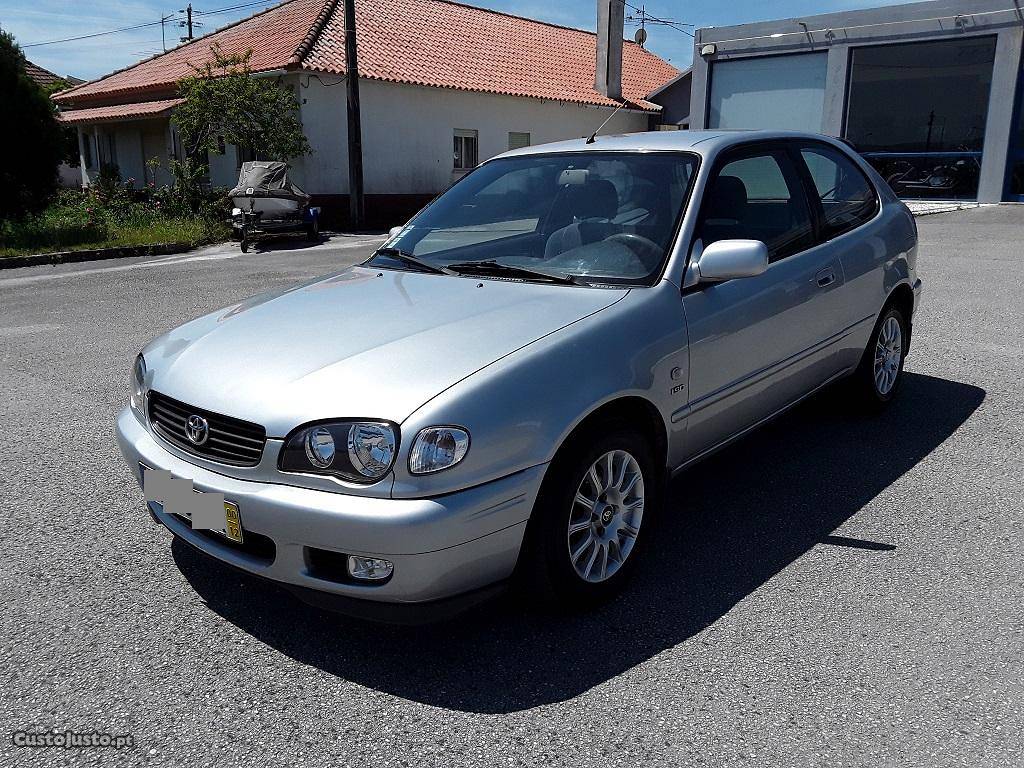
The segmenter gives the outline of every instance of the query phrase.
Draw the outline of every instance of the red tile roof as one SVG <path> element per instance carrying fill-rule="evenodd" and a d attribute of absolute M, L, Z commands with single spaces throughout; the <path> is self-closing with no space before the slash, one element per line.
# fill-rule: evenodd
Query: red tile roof
<path fill-rule="evenodd" d="M 592 33 L 442 0 L 368 0 L 358 3 L 357 14 L 360 76 L 379 80 L 602 105 L 618 105 L 594 90 L 596 36 Z M 623 89 L 625 98 L 645 108 L 655 108 L 642 100 L 651 91 L 677 75 L 678 71 L 664 60 L 632 43 L 623 43 Z M 340 11 L 332 14 L 303 63 L 305 68 L 340 74 L 345 73 L 344 18 Z"/>
<path fill-rule="evenodd" d="M 58 83 L 66 82 L 66 79 L 29 61 L 25 61 L 25 65 L 26 75 L 33 81 L 41 87 L 46 88 Z"/>
<path fill-rule="evenodd" d="M 618 104 L 594 90 L 595 34 L 445 0 L 357 0 L 360 77 L 385 81 L 607 106 Z M 84 106 L 87 101 L 153 92 L 172 96 L 175 83 L 208 58 L 209 46 L 215 43 L 227 54 L 253 49 L 251 64 L 254 71 L 291 67 L 344 75 L 345 61 L 343 4 L 335 0 L 289 0 L 272 9 L 188 44 L 96 81 L 65 91 L 56 97 L 59 102 Z M 623 44 L 623 93 L 636 108 L 658 109 L 644 97 L 677 75 L 679 71 L 660 58 L 629 41 Z"/>
<path fill-rule="evenodd" d="M 172 95 L 179 80 L 195 73 L 192 66 L 201 66 L 210 59 L 210 46 L 217 44 L 225 54 L 241 54 L 251 49 L 250 65 L 253 71 L 266 71 L 285 67 L 312 27 L 314 21 L 325 4 L 325 0 L 289 0 L 280 5 L 187 44 L 96 80 L 64 91 L 54 97 L 59 104 L 73 102 L 76 106 L 86 101 L 109 100 L 116 97 L 123 101 L 146 91 Z"/>
<path fill-rule="evenodd" d="M 70 110 L 59 113 L 58 118 L 61 122 L 71 125 L 75 124 L 100 122 L 113 120 L 142 119 L 153 117 L 168 111 L 184 101 L 183 98 L 172 99 Z"/>

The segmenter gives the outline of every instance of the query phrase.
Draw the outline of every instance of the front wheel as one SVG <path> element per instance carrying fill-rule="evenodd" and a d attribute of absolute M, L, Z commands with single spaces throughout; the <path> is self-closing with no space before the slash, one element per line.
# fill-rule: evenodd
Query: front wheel
<path fill-rule="evenodd" d="M 883 313 L 876 325 L 858 368 L 851 383 L 859 400 L 870 409 L 877 410 L 883 408 L 895 398 L 903 377 L 903 371 L 909 336 L 907 320 L 899 309 L 890 306 Z"/>
<path fill-rule="evenodd" d="M 653 454 L 643 435 L 625 426 L 594 432 L 566 447 L 551 465 L 529 523 L 519 569 L 521 579 L 527 582 L 532 594 L 547 603 L 556 603 L 568 607 L 588 605 L 610 596 L 620 588 L 639 559 L 645 537 L 653 522 L 660 491 Z"/>

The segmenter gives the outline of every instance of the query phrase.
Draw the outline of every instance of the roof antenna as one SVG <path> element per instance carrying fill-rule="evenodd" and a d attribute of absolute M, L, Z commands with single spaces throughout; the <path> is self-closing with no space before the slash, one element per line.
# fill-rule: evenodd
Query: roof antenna
<path fill-rule="evenodd" d="M 627 102 L 624 98 L 622 102 L 616 108 L 587 139 L 585 143 L 589 145 L 590 144 L 595 143 L 597 135 L 617 113 L 621 109 L 626 106 Z"/>

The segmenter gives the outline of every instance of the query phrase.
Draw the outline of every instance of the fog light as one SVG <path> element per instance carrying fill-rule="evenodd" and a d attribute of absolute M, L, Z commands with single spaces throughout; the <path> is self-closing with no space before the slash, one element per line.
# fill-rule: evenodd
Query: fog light
<path fill-rule="evenodd" d="M 390 577 L 393 571 L 393 563 L 389 560 L 378 558 L 367 558 L 356 556 L 348 556 L 348 570 L 351 577 L 358 580 L 371 581 L 380 581 Z"/>

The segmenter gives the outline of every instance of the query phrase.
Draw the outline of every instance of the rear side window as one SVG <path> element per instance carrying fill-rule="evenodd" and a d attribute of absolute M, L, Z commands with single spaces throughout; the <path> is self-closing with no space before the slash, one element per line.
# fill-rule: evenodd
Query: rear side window
<path fill-rule="evenodd" d="M 707 190 L 698 231 L 705 247 L 715 241 L 729 239 L 751 239 L 763 241 L 768 248 L 770 261 L 775 261 L 809 247 L 813 242 L 813 229 L 807 202 L 794 167 L 784 150 L 766 149 L 760 152 L 750 152 L 724 163 L 713 177 Z"/>
<path fill-rule="evenodd" d="M 809 172 L 814 188 L 814 194 L 820 200 L 823 220 L 822 240 L 827 240 L 844 233 L 870 220 L 876 214 L 878 205 L 875 191 L 863 173 L 851 160 L 835 149 L 823 146 L 801 148 L 800 153 Z"/>

